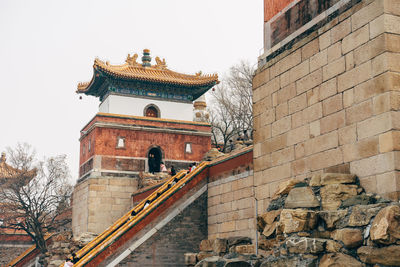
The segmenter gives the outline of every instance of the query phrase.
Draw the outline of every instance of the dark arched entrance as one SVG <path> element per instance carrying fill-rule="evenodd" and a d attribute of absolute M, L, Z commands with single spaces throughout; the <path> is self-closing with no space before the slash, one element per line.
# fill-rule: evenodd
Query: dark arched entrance
<path fill-rule="evenodd" d="M 160 148 L 156 147 L 154 147 L 149 150 L 148 155 L 149 172 L 152 173 L 156 172 L 160 172 L 160 164 L 162 160 L 162 154 Z"/>

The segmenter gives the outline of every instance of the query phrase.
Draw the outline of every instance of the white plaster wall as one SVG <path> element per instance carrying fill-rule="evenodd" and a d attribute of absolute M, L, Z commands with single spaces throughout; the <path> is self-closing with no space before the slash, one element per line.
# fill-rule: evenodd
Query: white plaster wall
<path fill-rule="evenodd" d="M 125 115 L 139 116 L 143 116 L 143 112 L 145 107 L 150 104 L 156 105 L 159 109 L 161 113 L 161 118 L 181 120 L 192 121 L 193 119 L 193 103 L 185 103 L 166 101 L 156 100 L 143 98 L 139 98 L 124 96 L 114 95 L 110 95 L 99 105 L 99 112 L 104 113 L 109 113 Z"/>

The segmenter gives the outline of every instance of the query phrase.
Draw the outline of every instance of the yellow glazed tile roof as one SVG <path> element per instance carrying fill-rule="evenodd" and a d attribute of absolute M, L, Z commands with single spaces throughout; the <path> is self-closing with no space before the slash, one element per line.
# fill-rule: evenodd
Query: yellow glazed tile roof
<path fill-rule="evenodd" d="M 6 158 L 5 153 L 1 153 L 0 164 L 0 180 L 4 179 L 23 178 L 21 177 L 27 178 L 31 178 L 36 174 L 36 170 L 25 171 L 14 168 L 6 163 Z"/>
<path fill-rule="evenodd" d="M 107 62 L 102 61 L 96 58 L 93 66 L 95 70 L 99 70 L 111 76 L 118 78 L 152 82 L 190 86 L 201 86 L 219 83 L 217 74 L 202 75 L 201 72 L 191 75 L 179 73 L 168 69 L 164 59 L 160 61 L 160 58 L 156 57 L 156 65 L 150 65 L 146 66 L 135 61 L 139 55 L 135 54 L 131 57 L 129 53 L 125 64 L 119 65 L 112 65 Z M 85 93 L 89 88 L 94 79 L 94 78 L 89 82 L 78 83 L 77 93 Z"/>

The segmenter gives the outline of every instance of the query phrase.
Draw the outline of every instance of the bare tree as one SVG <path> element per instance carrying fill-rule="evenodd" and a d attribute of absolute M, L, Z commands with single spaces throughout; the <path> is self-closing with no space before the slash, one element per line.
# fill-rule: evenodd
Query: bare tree
<path fill-rule="evenodd" d="M 253 126 L 252 101 L 252 81 L 255 69 L 249 62 L 241 61 L 240 63 L 230 68 L 228 75 L 222 79 L 222 81 L 215 89 L 215 91 L 211 92 L 212 97 L 211 106 L 209 109 L 210 117 L 210 122 L 212 126 L 212 142 L 215 144 L 222 144 L 222 152 L 226 152 L 229 145 L 229 141 L 236 136 L 243 134 L 247 134 L 248 138 L 252 138 Z"/>
<path fill-rule="evenodd" d="M 9 165 L 5 163 L 5 156 L 2 157 L 2 172 L 0 191 L 0 197 L 1 201 L 0 210 L 2 214 L 3 223 L 1 227 L 25 231 L 33 240 L 40 251 L 44 254 L 47 250 L 45 235 L 53 232 L 62 225 L 68 222 L 64 217 L 62 220 L 60 215 L 69 207 L 69 200 L 72 190 L 72 186 L 69 182 L 70 173 L 66 161 L 66 156 L 62 155 L 51 157 L 42 161 L 38 161 L 35 156 L 35 151 L 27 144 L 18 144 L 15 149 L 7 148 L 7 155 Z"/>

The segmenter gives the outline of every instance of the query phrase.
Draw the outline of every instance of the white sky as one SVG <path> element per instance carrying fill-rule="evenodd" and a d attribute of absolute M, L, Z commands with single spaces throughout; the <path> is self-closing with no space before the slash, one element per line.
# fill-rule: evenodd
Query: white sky
<path fill-rule="evenodd" d="M 109 60 L 111 64 L 123 64 L 128 53 L 138 53 L 141 57 L 143 48 L 150 48 L 153 59 L 157 56 L 165 58 L 169 68 L 176 71 L 192 74 L 200 70 L 204 73 L 217 73 L 221 76 L 228 71 L 229 67 L 243 59 L 255 63 L 263 44 L 263 0 L 204 0 L 200 1 L 188 0 L 118 0 L 114 1 L 96 0 L 91 1 L 77 0 L 60 1 L 52 0 L 23 1 L 19 0 L 0 0 L 0 112 L 1 116 L 0 137 L 0 153 L 8 146 L 14 147 L 18 142 L 27 142 L 37 149 L 39 157 L 66 154 L 73 178 L 77 179 L 79 155 L 79 131 L 98 112 L 98 98 L 83 96 L 83 100 L 75 93 L 77 82 L 90 80 L 93 72 L 92 66 L 95 57 L 105 60 Z"/>

